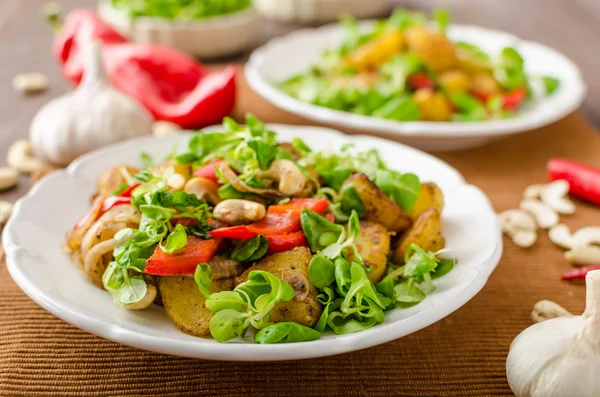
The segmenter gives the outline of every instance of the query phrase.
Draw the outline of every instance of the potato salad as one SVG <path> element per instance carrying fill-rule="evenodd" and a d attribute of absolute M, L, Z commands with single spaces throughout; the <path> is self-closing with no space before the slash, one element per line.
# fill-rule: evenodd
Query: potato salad
<path fill-rule="evenodd" d="M 220 343 L 240 338 L 264 344 L 310 341 L 320 338 L 323 333 L 347 334 L 363 331 L 384 322 L 386 311 L 418 305 L 435 289 L 434 280 L 450 272 L 457 261 L 438 256 L 446 243 L 441 231 L 441 214 L 444 207 L 443 193 L 435 183 L 422 181 L 414 174 L 390 169 L 375 150 L 363 151 L 349 144 L 332 153 L 314 151 L 300 139 L 284 143 L 260 121 L 249 114 L 243 126 L 226 117 L 222 131 L 193 134 L 184 153 L 175 151 L 165 159 L 155 159 L 142 152 L 141 167 L 119 164 L 105 171 L 97 180 L 97 190 L 90 209 L 68 234 L 66 248 L 74 262 L 94 284 L 111 294 L 115 304 L 131 310 L 143 310 L 153 305 L 161 306 L 179 330 L 197 337 L 211 337 Z"/>
<path fill-rule="evenodd" d="M 559 88 L 559 80 L 549 76 L 531 76 L 526 73 L 524 60 L 514 47 L 505 47 L 497 54 L 489 54 L 473 43 L 452 40 L 447 33 L 450 23 L 450 15 L 444 10 L 436 10 L 431 21 L 423 14 L 398 8 L 389 19 L 378 22 L 373 29 L 365 32 L 357 21 L 347 17 L 340 22 L 344 30 L 342 46 L 327 51 L 319 62 L 306 72 L 277 83 L 282 90 L 300 101 L 345 112 L 403 122 L 418 121 L 445 122 L 481 121 L 514 117 L 525 104 L 533 100 L 534 95 L 550 95 Z"/>

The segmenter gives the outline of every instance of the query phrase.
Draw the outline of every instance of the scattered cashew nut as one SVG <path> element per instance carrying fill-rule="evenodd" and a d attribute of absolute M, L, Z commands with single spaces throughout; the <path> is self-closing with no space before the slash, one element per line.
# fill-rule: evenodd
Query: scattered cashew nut
<path fill-rule="evenodd" d="M 19 175 L 18 171 L 10 167 L 0 167 L 0 190 L 4 190 L 9 189 L 17 185 L 18 179 L 18 175 Z"/>
<path fill-rule="evenodd" d="M 154 136 L 160 137 L 172 134 L 178 133 L 183 129 L 179 125 L 166 121 L 155 121 L 152 126 L 152 132 Z"/>
<path fill-rule="evenodd" d="M 575 204 L 567 198 L 570 187 L 569 183 L 565 180 L 557 180 L 544 186 L 540 193 L 540 198 L 542 202 L 560 214 L 573 214 L 576 210 Z"/>
<path fill-rule="evenodd" d="M 13 208 L 13 204 L 9 202 L 5 201 L 0 201 L 0 228 L 6 224 L 12 214 Z"/>
<path fill-rule="evenodd" d="M 530 214 L 522 210 L 507 210 L 498 215 L 501 223 L 503 232 L 509 236 L 517 246 L 525 248 L 531 247 L 537 241 L 537 234 L 536 232 L 537 226 L 535 221 Z"/>
<path fill-rule="evenodd" d="M 133 304 L 125 306 L 128 310 L 143 310 L 149 307 L 154 301 L 157 295 L 157 290 L 155 286 L 148 284 L 146 293 L 144 297 L 139 301 Z"/>
<path fill-rule="evenodd" d="M 571 263 L 575 265 L 584 266 L 589 266 L 596 265 L 600 263 L 600 247 L 592 245 L 584 245 L 578 246 L 576 245 L 564 254 L 565 259 Z"/>
<path fill-rule="evenodd" d="M 18 140 L 12 144 L 8 150 L 7 157 L 7 161 L 8 165 L 23 173 L 31 173 L 40 169 L 43 167 L 43 162 L 33 156 L 32 145 L 28 140 Z"/>
<path fill-rule="evenodd" d="M 566 224 L 560 223 L 550 228 L 549 233 L 549 237 L 552 242 L 562 248 L 566 249 L 570 249 L 574 245 L 573 236 L 569 228 Z"/>
<path fill-rule="evenodd" d="M 36 72 L 31 73 L 25 73 L 19 74 L 14 77 L 12 82 L 13 88 L 17 91 L 28 95 L 42 92 L 47 90 L 49 86 L 49 80 L 44 74 Z"/>
<path fill-rule="evenodd" d="M 568 310 L 556 303 L 552 301 L 546 300 L 541 300 L 535 304 L 532 312 L 531 317 L 534 322 L 540 322 L 554 318 L 564 316 L 572 315 Z"/>
<path fill-rule="evenodd" d="M 538 199 L 540 196 L 542 191 L 545 187 L 547 185 L 543 184 L 535 184 L 527 187 L 524 192 L 523 197 L 526 199 Z"/>
<path fill-rule="evenodd" d="M 525 199 L 521 201 L 520 208 L 532 214 L 538 226 L 543 229 L 548 229 L 558 224 L 559 220 L 559 216 L 556 211 L 545 204 L 537 200 L 531 199 Z"/>
<path fill-rule="evenodd" d="M 600 246 L 600 227 L 596 226 L 591 226 L 589 227 L 585 227 L 578 230 L 572 235 L 573 239 L 573 246 L 585 246 L 595 244 Z"/>

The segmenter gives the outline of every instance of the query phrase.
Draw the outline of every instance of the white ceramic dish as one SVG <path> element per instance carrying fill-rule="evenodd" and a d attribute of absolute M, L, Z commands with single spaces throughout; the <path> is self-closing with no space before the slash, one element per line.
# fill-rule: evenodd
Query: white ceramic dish
<path fill-rule="evenodd" d="M 252 9 L 245 10 L 227 15 L 196 21 L 176 21 L 153 17 L 140 17 L 132 19 L 125 13 L 115 8 L 110 4 L 110 0 L 100 0 L 98 4 L 98 14 L 107 22 L 121 33 L 135 41 L 146 43 L 158 43 L 178 49 L 198 57 L 208 59 L 234 55 L 250 48 L 254 45 L 260 32 L 260 16 Z"/>
<path fill-rule="evenodd" d="M 20 287 L 42 307 L 71 324 L 102 337 L 139 348 L 163 353 L 207 359 L 257 361 L 301 359 L 332 355 L 365 348 L 396 339 L 426 327 L 448 315 L 463 305 L 479 292 L 496 266 L 502 253 L 502 241 L 498 221 L 488 199 L 478 188 L 467 184 L 457 171 L 440 160 L 411 148 L 378 138 L 363 136 L 350 137 L 329 129 L 271 125 L 272 129 L 279 132 L 283 141 L 299 136 L 317 149 L 338 148 L 345 143 L 353 142 L 362 149 L 376 148 L 393 168 L 416 172 L 425 180 L 435 180 L 445 193 L 446 207 L 443 213 L 443 231 L 453 255 L 460 261 L 453 271 L 435 282 L 438 289 L 414 308 L 387 312 L 385 323 L 363 332 L 341 336 L 328 334 L 318 341 L 293 344 L 263 345 L 248 343 L 234 343 L 220 344 L 210 339 L 195 338 L 179 331 L 159 306 L 142 312 L 133 312 L 114 305 L 110 295 L 92 285 L 61 250 L 65 233 L 89 207 L 89 198 L 95 188 L 95 180 L 102 171 L 118 163 L 138 164 L 140 151 L 144 151 L 156 158 L 161 158 L 169 153 L 173 145 L 178 143 L 183 146 L 185 135 L 172 135 L 161 138 L 149 137 L 125 142 L 93 152 L 74 162 L 68 169 L 55 172 L 41 180 L 29 193 L 16 204 L 13 215 L 3 232 L 9 272 Z"/>
<path fill-rule="evenodd" d="M 342 39 L 342 31 L 338 23 L 315 29 L 301 30 L 273 40 L 254 52 L 245 69 L 246 79 L 255 91 L 279 108 L 331 126 L 339 127 L 352 132 L 376 134 L 394 139 L 418 148 L 431 151 L 454 150 L 478 146 L 500 137 L 540 127 L 558 120 L 577 109 L 585 99 L 586 87 L 579 70 L 569 59 L 556 51 L 541 44 L 522 40 L 507 33 L 471 26 L 453 25 L 448 34 L 454 40 L 464 40 L 478 45 L 490 54 L 497 54 L 505 46 L 515 46 L 524 58 L 528 73 L 532 75 L 551 75 L 561 80 L 560 89 L 551 96 L 539 98 L 525 106 L 517 117 L 511 119 L 469 123 L 399 122 L 343 112 L 302 102 L 293 98 L 277 88 L 274 84 L 297 74 L 307 71 L 309 67 L 319 60 L 325 50 L 338 47 Z M 373 21 L 361 22 L 361 29 L 372 29 Z"/>
<path fill-rule="evenodd" d="M 389 6 L 389 0 L 254 0 L 254 6 L 258 12 L 268 18 L 288 22 L 313 23 L 334 21 L 341 15 L 345 13 L 352 15 L 357 18 L 369 18 L 382 14 Z"/>

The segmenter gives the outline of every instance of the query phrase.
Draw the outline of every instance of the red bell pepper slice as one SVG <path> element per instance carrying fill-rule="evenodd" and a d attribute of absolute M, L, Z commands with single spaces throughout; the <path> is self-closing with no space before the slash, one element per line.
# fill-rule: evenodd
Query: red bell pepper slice
<path fill-rule="evenodd" d="M 267 253 L 269 254 L 288 251 L 294 248 L 302 246 L 308 246 L 306 238 L 302 230 L 297 232 L 284 235 L 270 235 L 266 236 L 269 242 L 269 247 Z"/>
<path fill-rule="evenodd" d="M 569 193 L 572 195 L 597 205 L 600 205 L 600 169 L 589 165 L 565 159 L 554 158 L 550 160 L 547 165 L 549 181 L 561 180 L 565 180 L 570 184 Z"/>
<path fill-rule="evenodd" d="M 165 253 L 161 248 L 157 246 L 154 253 L 148 260 L 145 270 L 146 274 L 165 276 L 187 275 L 194 273 L 198 264 L 210 261 L 217 251 L 222 240 L 218 238 L 214 238 L 205 240 L 195 236 L 187 236 L 187 242 L 186 246 L 170 255 Z"/>
<path fill-rule="evenodd" d="M 61 31 L 57 34 L 53 46 L 53 50 L 66 78 L 78 85 L 84 73 L 83 49 L 92 38 L 104 42 L 103 57 L 107 75 L 115 86 L 139 102 L 149 110 L 156 119 L 169 121 L 188 129 L 192 129 L 216 123 L 231 112 L 235 101 L 235 79 L 237 70 L 233 65 L 218 72 L 209 72 L 196 60 L 184 53 L 165 46 L 150 44 L 130 43 L 92 11 L 84 10 L 73 10 L 67 17 Z"/>
<path fill-rule="evenodd" d="M 141 183 L 137 182 L 131 185 L 117 196 L 124 197 L 131 197 L 132 193 L 134 189 L 141 185 Z"/>
<path fill-rule="evenodd" d="M 435 84 L 431 78 L 427 74 L 423 72 L 418 72 L 408 77 L 407 81 L 409 85 L 412 89 L 416 91 L 422 89 L 426 89 L 435 90 Z"/>
<path fill-rule="evenodd" d="M 251 231 L 245 226 L 234 226 L 232 227 L 225 227 L 213 230 L 208 233 L 214 237 L 226 238 L 246 240 L 256 237 L 257 233 Z"/>
<path fill-rule="evenodd" d="M 267 215 L 261 220 L 253 223 L 247 226 L 248 230 L 257 234 L 267 235 L 279 235 L 297 232 L 297 231 L 301 230 L 300 212 L 294 211 L 280 212 L 274 212 L 269 209 Z"/>
<path fill-rule="evenodd" d="M 111 196 L 112 197 L 107 197 L 104 201 L 98 217 L 102 216 L 105 213 L 114 207 L 119 205 L 130 204 L 131 204 L 131 197 Z"/>
<path fill-rule="evenodd" d="M 212 161 L 207 164 L 194 172 L 194 175 L 198 177 L 202 177 L 210 180 L 214 182 L 218 182 L 218 178 L 216 174 L 215 168 L 226 160 L 220 159 Z"/>
<path fill-rule="evenodd" d="M 288 203 L 284 204 L 276 205 L 269 207 L 269 213 L 279 213 L 283 212 L 292 211 L 302 212 L 303 209 L 306 208 L 316 213 L 320 214 L 324 214 L 329 207 L 329 203 L 326 199 L 322 198 L 292 198 Z"/>
<path fill-rule="evenodd" d="M 334 212 L 330 212 L 326 214 L 325 218 L 329 221 L 333 223 L 335 223 L 335 217 L 333 213 Z"/>
<path fill-rule="evenodd" d="M 587 275 L 590 271 L 600 270 L 600 265 L 592 265 L 594 266 L 589 266 L 577 268 L 567 272 L 562 275 L 562 280 L 585 280 Z"/>
<path fill-rule="evenodd" d="M 519 87 L 512 91 L 502 95 L 502 99 L 503 103 L 502 106 L 504 110 L 514 110 L 518 109 L 526 98 L 527 91 L 525 87 Z"/>

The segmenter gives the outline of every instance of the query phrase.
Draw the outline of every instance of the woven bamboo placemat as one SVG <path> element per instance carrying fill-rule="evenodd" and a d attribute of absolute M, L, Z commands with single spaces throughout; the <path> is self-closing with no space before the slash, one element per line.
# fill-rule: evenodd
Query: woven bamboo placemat
<path fill-rule="evenodd" d="M 584 305 L 585 286 L 560 282 L 560 275 L 570 267 L 543 231 L 536 246 L 528 250 L 519 249 L 506 239 L 504 256 L 482 292 L 457 312 L 422 331 L 396 341 L 361 351 L 322 359 L 274 363 L 242 363 L 214 362 L 174 357 L 138 350 L 107 341 L 77 329 L 43 310 L 22 293 L 9 276 L 3 258 L 0 264 L 0 395 L 53 396 L 129 396 L 142 395 L 225 396 L 502 396 L 512 395 L 506 381 L 504 365 L 510 342 L 523 329 L 531 324 L 530 311 L 536 301 L 546 298 L 555 300 L 574 312 L 580 312 Z M 438 155 L 461 171 L 468 181 L 481 187 L 490 197 L 497 211 L 517 207 L 523 190 L 528 184 L 545 181 L 545 163 L 550 157 L 561 156 L 600 165 L 600 137 L 579 114 L 574 114 L 551 126 L 498 141 L 482 148 Z M 237 117 L 249 110 L 270 122 L 302 123 L 306 121 L 277 110 L 252 94 L 242 82 Z M 598 223 L 600 209 L 579 202 L 577 214 L 563 219 L 573 228 Z"/>

